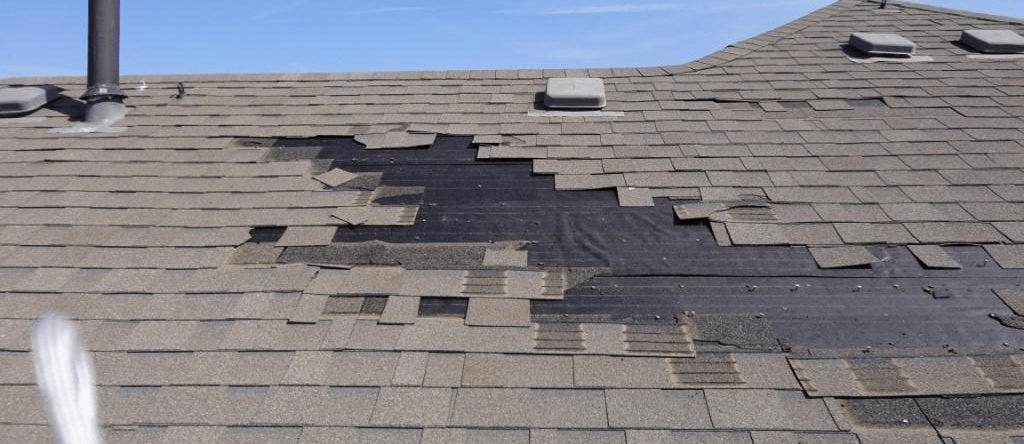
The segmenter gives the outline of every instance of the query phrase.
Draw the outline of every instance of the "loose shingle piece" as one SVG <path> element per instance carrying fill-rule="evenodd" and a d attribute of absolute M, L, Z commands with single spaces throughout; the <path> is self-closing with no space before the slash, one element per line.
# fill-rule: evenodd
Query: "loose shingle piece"
<path fill-rule="evenodd" d="M 927 268 L 946 269 L 960 269 L 961 265 L 957 261 L 947 254 L 941 246 L 937 245 L 910 245 L 909 248 L 916 258 Z"/>
<path fill-rule="evenodd" d="M 395 149 L 425 147 L 433 144 L 436 138 L 436 134 L 416 133 L 401 131 L 393 131 L 382 134 L 367 134 L 355 136 L 355 140 L 365 145 L 367 149 Z"/>
<path fill-rule="evenodd" d="M 278 247 L 301 246 L 316 246 L 329 245 L 331 242 L 337 229 L 335 226 L 309 226 L 307 227 L 288 227 L 280 239 L 275 243 Z"/>
<path fill-rule="evenodd" d="M 985 245 L 984 248 L 1002 268 L 1009 269 L 1020 269 L 1024 268 L 1024 245 L 1018 244 L 1012 245 Z"/>
<path fill-rule="evenodd" d="M 313 177 L 313 178 L 330 187 L 337 187 L 351 180 L 355 179 L 358 175 L 338 168 L 334 168 L 327 172 Z"/>
<path fill-rule="evenodd" d="M 845 247 L 809 248 L 809 250 L 820 268 L 839 268 L 869 265 L 878 261 L 878 258 L 865 248 L 858 246 L 849 246 Z"/>

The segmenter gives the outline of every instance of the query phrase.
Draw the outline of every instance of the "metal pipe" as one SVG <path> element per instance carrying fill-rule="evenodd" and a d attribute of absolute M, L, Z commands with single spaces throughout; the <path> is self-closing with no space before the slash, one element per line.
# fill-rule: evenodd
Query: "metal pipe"
<path fill-rule="evenodd" d="M 83 98 L 90 101 L 94 100 L 119 99 L 125 97 L 119 87 L 119 40 L 120 28 L 119 0 L 89 0 L 88 37 L 88 84 L 86 92 Z"/>

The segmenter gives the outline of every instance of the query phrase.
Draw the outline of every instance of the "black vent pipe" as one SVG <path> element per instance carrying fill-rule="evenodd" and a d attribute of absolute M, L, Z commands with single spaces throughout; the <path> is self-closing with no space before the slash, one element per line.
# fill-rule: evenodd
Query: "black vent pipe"
<path fill-rule="evenodd" d="M 86 117 L 85 121 L 93 123 L 108 123 L 120 119 L 124 114 L 124 106 L 121 100 L 125 97 L 119 86 L 119 61 L 120 7 L 119 0 L 88 0 L 88 83 L 86 93 L 81 97 L 87 101 Z"/>

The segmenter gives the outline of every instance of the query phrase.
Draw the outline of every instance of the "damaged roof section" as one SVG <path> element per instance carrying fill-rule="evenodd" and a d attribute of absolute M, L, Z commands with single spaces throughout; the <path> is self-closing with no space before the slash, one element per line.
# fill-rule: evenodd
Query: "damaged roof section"
<path fill-rule="evenodd" d="M 687 65 L 618 69 L 138 77 L 118 133 L 52 133 L 80 117 L 66 96 L 24 118 L 0 119 L 0 363 L 0 396 L 15 407 L 0 411 L 0 432 L 19 442 L 46 441 L 48 432 L 31 376 L 31 319 L 57 309 L 72 318 L 95 357 L 103 419 L 112 441 L 352 441 L 739 441 L 917 442 L 976 437 L 1017 440 L 1023 420 L 1006 414 L 1020 404 L 1024 319 L 1019 292 L 1024 238 L 1023 64 L 1014 54 L 984 54 L 956 42 L 963 30 L 1024 28 L 1022 22 L 918 6 L 844 0 L 795 22 Z M 545 109 L 548 79 L 601 79 L 604 102 L 601 110 Z M 846 46 L 853 32 L 897 33 L 916 44 L 915 57 L 854 57 Z M 56 84 L 71 91 L 85 87 L 81 78 L 9 80 L 3 85 Z"/>

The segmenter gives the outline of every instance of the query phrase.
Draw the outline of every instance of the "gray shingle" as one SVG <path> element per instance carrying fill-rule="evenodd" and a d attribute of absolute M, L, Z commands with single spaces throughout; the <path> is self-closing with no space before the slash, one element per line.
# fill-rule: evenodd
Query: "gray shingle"
<path fill-rule="evenodd" d="M 943 250 L 941 246 L 935 245 L 910 245 L 909 248 L 916 258 L 927 268 L 952 269 L 961 269 L 960 264 Z"/>
<path fill-rule="evenodd" d="M 1014 242 L 1024 242 L 1024 222 L 998 222 L 993 224 L 1001 233 Z"/>
<path fill-rule="evenodd" d="M 573 388 L 573 365 L 571 356 L 522 355 L 468 353 L 465 357 L 464 369 L 461 384 L 465 387 Z"/>
<path fill-rule="evenodd" d="M 650 189 L 646 188 L 624 187 L 618 187 L 617 190 L 619 205 L 625 207 L 649 207 L 654 206 L 654 202 Z"/>
<path fill-rule="evenodd" d="M 985 245 L 985 249 L 1002 268 L 1009 269 L 1015 269 L 1024 268 L 1024 245 L 1017 244 L 1015 245 Z"/>
<path fill-rule="evenodd" d="M 913 236 L 923 243 L 1001 243 L 1007 241 L 991 224 L 963 222 L 932 222 L 930 223 L 908 223 L 903 225 L 909 230 Z"/>
<path fill-rule="evenodd" d="M 346 386 L 385 386 L 390 384 L 401 354 L 394 352 L 352 351 L 298 351 L 295 355 L 283 380 L 283 384 L 300 385 Z"/>
<path fill-rule="evenodd" d="M 528 299 L 512 299 L 470 298 L 465 321 L 467 325 L 506 327 L 529 326 L 530 322 L 530 304 Z"/>
<path fill-rule="evenodd" d="M 712 420 L 717 427 L 724 428 L 793 429 L 835 431 L 836 426 L 824 403 L 819 399 L 807 399 L 800 391 L 745 390 L 705 389 L 705 393 Z"/>
<path fill-rule="evenodd" d="M 970 221 L 974 219 L 958 205 L 954 204 L 907 203 L 881 204 L 882 210 L 895 221 L 902 222 L 933 221 Z"/>
<path fill-rule="evenodd" d="M 673 390 L 640 389 L 636 390 L 606 390 L 608 408 L 609 426 L 616 428 L 706 429 L 713 428 L 702 392 L 694 390 Z"/>
<path fill-rule="evenodd" d="M 814 209 L 821 217 L 823 221 L 830 222 L 888 222 L 889 218 L 878 205 L 864 204 L 851 205 L 818 203 L 813 205 Z"/>
<path fill-rule="evenodd" d="M 908 244 L 915 243 L 916 239 L 912 236 L 903 225 L 899 224 L 846 223 L 836 223 L 835 227 L 844 242 L 848 244 Z"/>
<path fill-rule="evenodd" d="M 331 243 L 337 228 L 336 226 L 294 226 L 287 228 L 281 238 L 277 241 L 276 245 L 280 247 L 299 246 L 319 246 L 328 245 Z"/>
<path fill-rule="evenodd" d="M 373 408 L 373 413 L 369 423 L 376 426 L 414 426 L 418 427 L 431 426 L 443 426 L 448 425 L 449 413 L 456 390 L 448 388 L 398 387 L 382 387 L 376 403 Z"/>
<path fill-rule="evenodd" d="M 453 425 L 471 427 L 596 428 L 605 428 L 608 423 L 603 390 L 539 389 L 461 388 L 456 395 L 451 421 Z"/>
<path fill-rule="evenodd" d="M 381 314 L 379 322 L 382 324 L 410 324 L 415 322 L 418 313 L 420 302 L 420 298 L 415 296 L 411 297 L 403 296 L 388 296 L 387 303 L 384 310 Z"/>
<path fill-rule="evenodd" d="M 577 190 L 600 189 L 621 187 L 627 185 L 624 176 L 620 174 L 582 175 L 570 175 L 560 174 L 555 176 L 555 188 L 558 190 Z"/>
<path fill-rule="evenodd" d="M 845 247 L 815 248 L 808 248 L 820 268 L 838 268 L 868 265 L 878 261 L 878 258 L 865 248 L 856 246 L 843 246 Z"/>
<path fill-rule="evenodd" d="M 284 425 L 303 424 L 312 424 L 323 426 L 365 425 L 369 423 L 371 412 L 378 397 L 378 388 L 310 386 L 271 386 L 268 391 L 265 399 L 252 420 L 258 424 L 280 424 Z"/>

